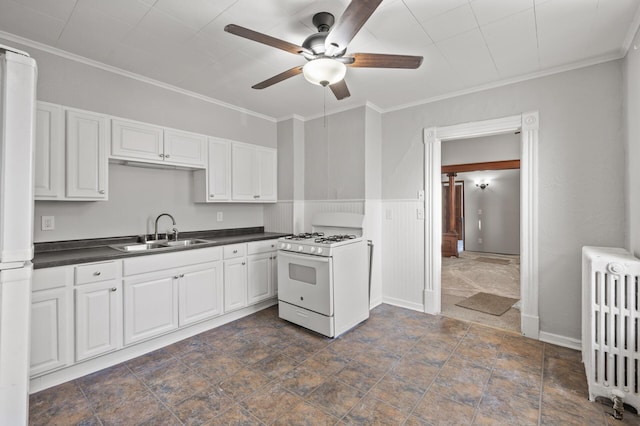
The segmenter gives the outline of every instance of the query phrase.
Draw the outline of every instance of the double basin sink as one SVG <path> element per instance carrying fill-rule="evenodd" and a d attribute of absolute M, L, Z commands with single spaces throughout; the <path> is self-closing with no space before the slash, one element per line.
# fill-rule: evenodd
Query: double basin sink
<path fill-rule="evenodd" d="M 128 243 L 108 246 L 114 249 L 124 252 L 139 252 L 152 251 L 167 250 L 209 243 L 215 243 L 216 241 L 197 239 L 184 239 L 182 240 L 161 240 L 151 241 L 144 243 Z"/>

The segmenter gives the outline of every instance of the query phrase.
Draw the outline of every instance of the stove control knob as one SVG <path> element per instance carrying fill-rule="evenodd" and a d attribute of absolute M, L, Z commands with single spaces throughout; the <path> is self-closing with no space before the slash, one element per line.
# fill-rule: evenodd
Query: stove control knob
<path fill-rule="evenodd" d="M 291 249 L 291 244 L 286 244 L 286 248 L 289 249 Z"/>
<path fill-rule="evenodd" d="M 302 252 L 304 249 L 304 247 L 302 246 L 298 246 L 298 251 Z"/>
<path fill-rule="evenodd" d="M 284 243 L 280 243 L 280 248 L 285 248 L 286 246 L 286 244 Z"/>
<path fill-rule="evenodd" d="M 324 251 L 323 250 L 322 248 L 318 248 L 317 251 L 318 254 L 320 254 Z"/>
<path fill-rule="evenodd" d="M 311 253 L 314 253 L 315 251 L 315 247 L 311 247 L 310 250 Z"/>

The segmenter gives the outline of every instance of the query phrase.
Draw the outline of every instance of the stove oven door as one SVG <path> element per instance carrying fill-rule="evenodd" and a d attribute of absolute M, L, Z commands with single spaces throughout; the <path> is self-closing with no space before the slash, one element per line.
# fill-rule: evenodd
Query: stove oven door
<path fill-rule="evenodd" d="M 279 300 L 328 316 L 333 316 L 332 258 L 301 254 L 297 254 L 281 250 L 278 254 L 278 296 Z"/>

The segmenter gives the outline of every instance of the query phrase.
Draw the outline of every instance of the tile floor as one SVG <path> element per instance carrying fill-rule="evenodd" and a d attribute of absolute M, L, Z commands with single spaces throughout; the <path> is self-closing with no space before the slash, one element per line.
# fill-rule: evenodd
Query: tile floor
<path fill-rule="evenodd" d="M 413 425 L 466 424 L 533 425 L 639 425 L 640 418 L 626 410 L 624 421 L 612 420 L 608 405 L 587 402 L 586 380 L 578 352 L 525 338 L 513 333 L 439 316 L 433 316 L 382 304 L 374 309 L 369 320 L 336 340 L 328 339 L 280 320 L 274 307 L 130 361 L 32 395 L 30 401 L 30 425 L 85 425 L 329 425 L 338 424 Z"/>

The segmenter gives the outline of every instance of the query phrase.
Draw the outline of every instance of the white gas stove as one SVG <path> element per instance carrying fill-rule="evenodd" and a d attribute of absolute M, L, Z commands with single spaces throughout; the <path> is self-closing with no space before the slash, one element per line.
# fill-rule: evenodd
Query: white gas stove
<path fill-rule="evenodd" d="M 325 235 L 324 232 L 313 232 L 309 233 L 304 233 L 283 237 L 279 239 L 278 248 L 285 251 L 328 257 L 332 255 L 332 249 L 349 244 L 362 242 L 363 238 L 359 237 L 354 234 L 341 234 Z"/>
<path fill-rule="evenodd" d="M 363 215 L 346 213 L 317 214 L 313 219 L 313 232 L 288 236 L 278 239 L 278 283 L 279 317 L 330 337 L 336 337 L 368 318 L 369 314 L 368 265 L 367 244 L 363 237 Z"/>

